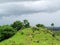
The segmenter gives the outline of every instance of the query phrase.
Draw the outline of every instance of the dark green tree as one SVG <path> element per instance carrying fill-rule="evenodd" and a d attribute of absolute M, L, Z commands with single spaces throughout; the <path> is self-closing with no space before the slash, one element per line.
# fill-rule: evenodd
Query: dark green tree
<path fill-rule="evenodd" d="M 4 25 L 0 27 L 0 41 L 1 41 L 10 37 L 16 33 L 16 30 L 12 27 L 8 25 Z"/>
<path fill-rule="evenodd" d="M 15 21 L 11 26 L 17 30 L 17 31 L 21 29 L 23 27 L 23 23 L 20 21 Z"/>
<path fill-rule="evenodd" d="M 31 27 L 30 26 L 30 22 L 29 24 L 28 20 L 25 19 L 23 22 L 25 28 Z"/>
<path fill-rule="evenodd" d="M 37 27 L 46 27 L 42 24 L 36 24 Z"/>
<path fill-rule="evenodd" d="M 52 30 L 54 30 L 54 23 L 51 23 Z"/>
<path fill-rule="evenodd" d="M 53 32 L 52 36 L 55 37 L 54 25 L 54 23 L 51 23 L 52 31 Z"/>

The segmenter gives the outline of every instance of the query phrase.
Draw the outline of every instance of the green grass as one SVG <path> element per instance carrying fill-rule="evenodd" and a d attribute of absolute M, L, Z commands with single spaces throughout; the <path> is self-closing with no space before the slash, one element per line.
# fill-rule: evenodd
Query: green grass
<path fill-rule="evenodd" d="M 14 36 L 8 39 L 1 42 L 0 41 L 0 45 L 60 45 L 60 41 L 59 41 L 54 37 L 50 34 L 53 32 L 47 30 L 47 29 L 40 28 L 38 32 L 38 30 L 35 30 L 33 33 L 32 28 L 27 28 L 22 30 L 21 30 L 17 32 Z M 57 37 L 58 37 L 58 36 L 57 35 Z"/>

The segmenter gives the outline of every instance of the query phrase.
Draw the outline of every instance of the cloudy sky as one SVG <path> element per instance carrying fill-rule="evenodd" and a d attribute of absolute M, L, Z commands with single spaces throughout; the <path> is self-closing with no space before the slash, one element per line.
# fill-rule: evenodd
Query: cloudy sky
<path fill-rule="evenodd" d="M 31 25 L 34 25 L 40 23 L 45 25 L 46 26 L 50 26 L 51 23 L 55 23 L 55 26 L 60 26 L 60 0 L 0 0 L 0 25 L 6 24 L 10 24 L 14 22 L 16 20 L 21 20 L 21 21 L 25 19 L 28 19 Z"/>

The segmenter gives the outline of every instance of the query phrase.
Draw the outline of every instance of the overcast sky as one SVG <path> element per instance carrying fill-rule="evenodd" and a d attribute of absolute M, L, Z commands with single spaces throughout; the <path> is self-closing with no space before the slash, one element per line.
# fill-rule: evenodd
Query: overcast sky
<path fill-rule="evenodd" d="M 55 26 L 60 26 L 60 0 L 0 0 L 0 25 L 6 24 L 10 24 L 14 22 L 16 20 L 21 20 L 21 21 L 25 19 L 28 19 L 31 25 L 34 25 L 40 23 L 45 25 L 46 26 L 50 26 L 51 23 L 55 23 Z"/>

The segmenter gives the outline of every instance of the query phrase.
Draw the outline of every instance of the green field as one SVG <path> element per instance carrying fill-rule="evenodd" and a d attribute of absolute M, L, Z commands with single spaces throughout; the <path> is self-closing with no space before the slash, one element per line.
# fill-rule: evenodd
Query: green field
<path fill-rule="evenodd" d="M 39 30 L 34 30 L 34 32 L 32 28 L 26 28 L 18 31 L 17 32 L 14 36 L 13 36 L 8 39 L 5 40 L 1 42 L 0 41 L 0 45 L 60 45 L 60 40 L 58 40 L 59 38 L 59 36 L 54 37 L 52 36 L 52 32 L 51 31 L 46 29 L 47 28 L 39 28 Z"/>

